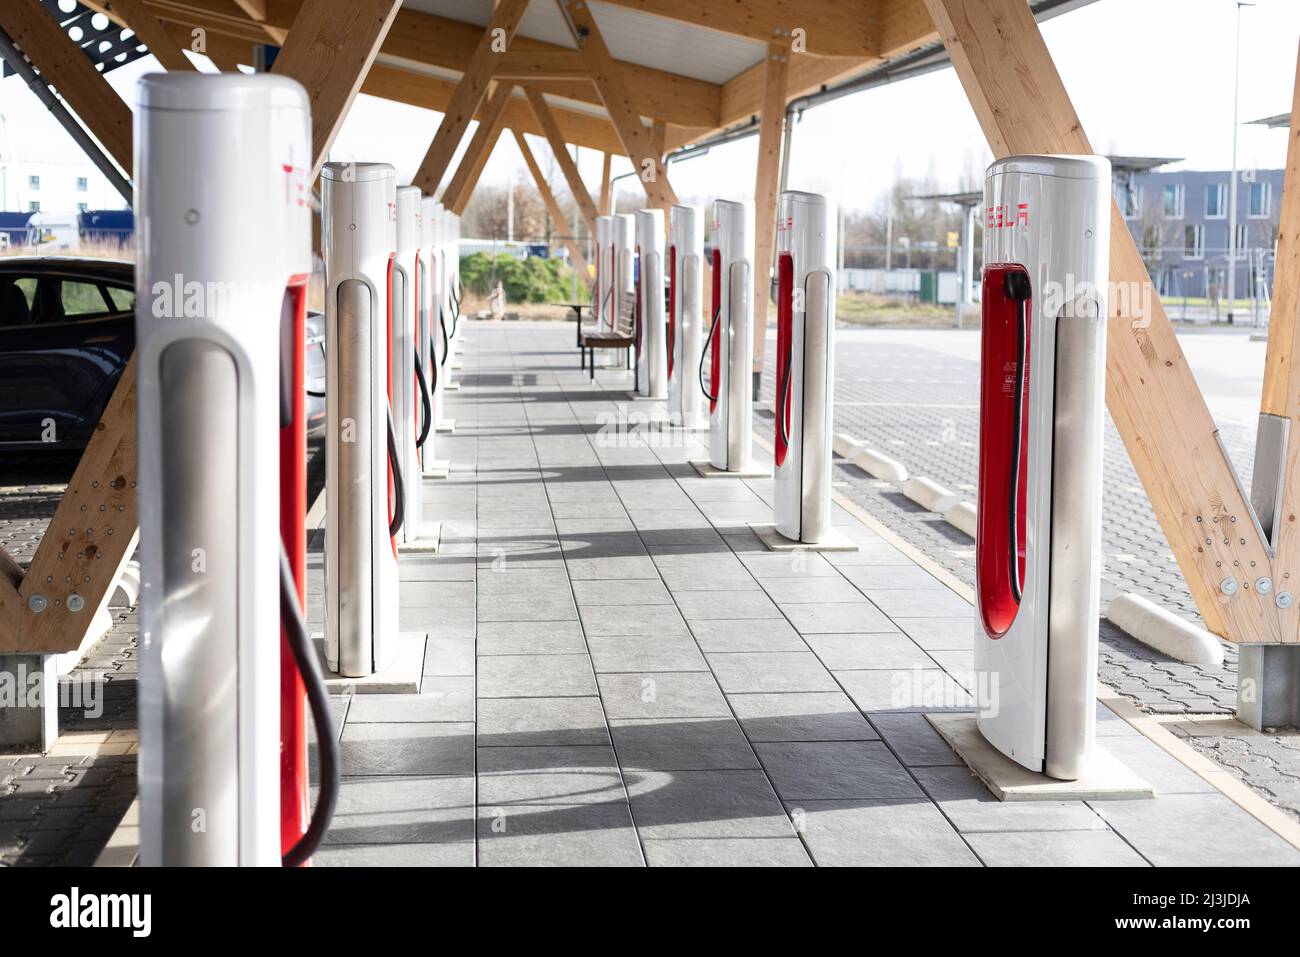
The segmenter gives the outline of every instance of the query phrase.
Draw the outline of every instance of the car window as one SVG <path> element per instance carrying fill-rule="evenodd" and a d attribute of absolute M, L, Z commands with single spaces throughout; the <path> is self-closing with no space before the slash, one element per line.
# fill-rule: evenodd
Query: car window
<path fill-rule="evenodd" d="M 95 283 L 72 280 L 63 280 L 61 284 L 61 299 L 63 307 L 63 314 L 68 317 L 81 317 L 106 314 L 112 310 L 112 305 L 108 302 L 99 285 Z"/>
<path fill-rule="evenodd" d="M 109 286 L 104 288 L 111 299 L 115 311 L 122 312 L 133 311 L 135 306 L 135 291 L 131 288 Z"/>
<path fill-rule="evenodd" d="M 15 281 L 15 285 L 22 290 L 26 297 L 29 310 L 34 301 L 37 280 L 33 277 L 23 277 Z"/>

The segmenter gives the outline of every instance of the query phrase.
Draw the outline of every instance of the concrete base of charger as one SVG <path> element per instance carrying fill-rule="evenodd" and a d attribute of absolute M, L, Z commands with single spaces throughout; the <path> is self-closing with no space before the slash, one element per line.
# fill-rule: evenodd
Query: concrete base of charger
<path fill-rule="evenodd" d="M 419 531 L 418 535 L 415 539 L 397 544 L 399 553 L 430 554 L 437 553 L 439 549 L 441 529 L 441 522 L 425 522 Z"/>
<path fill-rule="evenodd" d="M 327 689 L 330 694 L 359 693 L 418 694 L 423 673 L 425 649 L 427 635 L 423 632 L 399 632 L 397 650 L 390 665 L 382 671 L 369 676 L 359 678 L 343 676 L 329 670 L 324 653 L 324 634 L 318 632 L 312 634 L 312 641 L 317 648 Z"/>
<path fill-rule="evenodd" d="M 741 479 L 772 478 L 772 470 L 762 468 L 751 462 L 747 467 L 731 470 L 717 469 L 708 460 L 690 461 L 690 464 L 699 475 L 704 478 L 726 478 Z"/>
<path fill-rule="evenodd" d="M 834 530 L 822 541 L 814 543 L 789 539 L 777 530 L 775 524 L 756 524 L 751 523 L 750 527 L 768 550 L 778 552 L 806 551 L 811 552 L 855 552 L 859 550 L 859 545 L 842 533 Z"/>
<path fill-rule="evenodd" d="M 1060 780 L 1030 771 L 1003 755 L 986 740 L 978 729 L 974 715 L 959 713 L 928 713 L 926 719 L 999 801 L 1126 800 L 1154 797 L 1152 787 L 1099 745 L 1095 749 L 1091 768 L 1080 779 L 1072 781 Z"/>

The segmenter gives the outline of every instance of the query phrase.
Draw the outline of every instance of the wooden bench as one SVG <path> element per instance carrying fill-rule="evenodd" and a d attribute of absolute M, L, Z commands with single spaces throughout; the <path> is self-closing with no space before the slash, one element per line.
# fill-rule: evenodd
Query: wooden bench
<path fill-rule="evenodd" d="M 622 349 L 626 351 L 635 345 L 635 295 L 620 296 L 620 305 L 612 330 L 598 331 L 594 326 L 579 330 L 579 346 L 582 351 L 584 363 L 590 370 L 590 377 L 594 380 L 594 353 L 596 349 Z M 631 368 L 631 354 L 628 350 L 627 358 L 628 368 Z"/>

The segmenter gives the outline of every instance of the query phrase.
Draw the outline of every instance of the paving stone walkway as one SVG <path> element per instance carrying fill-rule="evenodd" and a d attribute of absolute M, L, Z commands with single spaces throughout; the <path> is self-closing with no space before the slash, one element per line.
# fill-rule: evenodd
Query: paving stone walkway
<path fill-rule="evenodd" d="M 1156 800 L 999 804 L 977 783 L 924 720 L 933 704 L 967 710 L 973 616 L 964 601 L 841 509 L 834 521 L 860 550 L 824 556 L 768 553 L 749 525 L 771 521 L 772 480 L 701 479 L 687 462 L 703 456 L 700 438 L 646 428 L 655 403 L 627 401 L 628 374 L 602 369 L 593 385 L 579 369 L 568 324 L 474 323 L 467 330 L 460 391 L 448 395 L 456 434 L 438 437 L 437 456 L 453 462 L 450 480 L 426 482 L 426 518 L 444 522 L 440 555 L 402 558 L 401 627 L 425 636 L 425 668 L 420 694 L 337 697 L 344 777 L 338 810 L 319 864 L 822 864 L 1297 864 L 1300 854 L 1105 708 L 1098 709 L 1103 743 L 1156 787 Z M 320 628 L 320 554 L 312 553 L 310 617 Z"/>
<path fill-rule="evenodd" d="M 929 477 L 973 502 L 978 474 L 978 332 L 864 330 L 838 327 L 834 427 L 903 462 L 911 475 Z M 1121 592 L 1134 591 L 1200 625 L 1196 608 L 1113 422 L 1107 417 L 1104 450 L 1102 605 Z M 1237 646 L 1224 641 L 1225 661 L 1221 668 L 1188 664 L 1153 650 L 1128 636 L 1102 618 L 1100 622 L 1099 678 L 1148 713 L 1169 716 L 1235 713 Z M 1190 333 L 1180 337 L 1231 459 L 1247 489 L 1251 479 L 1263 346 L 1244 333 Z M 922 552 L 967 583 L 974 584 L 974 542 L 969 536 L 905 497 L 895 484 L 876 480 L 855 466 L 837 457 L 835 478 L 842 492 Z M 1173 723 L 1174 731 L 1294 818 L 1300 820 L 1300 733 L 1218 735 L 1186 732 L 1190 725 Z M 755 409 L 756 428 L 770 433 L 774 342 L 768 342 L 764 393 L 769 407 Z"/>

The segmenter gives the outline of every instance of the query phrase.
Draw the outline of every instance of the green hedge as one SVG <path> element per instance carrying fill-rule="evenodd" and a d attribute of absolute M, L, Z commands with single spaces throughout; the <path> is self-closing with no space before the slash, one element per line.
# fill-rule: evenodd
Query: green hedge
<path fill-rule="evenodd" d="M 542 303 L 567 301 L 572 295 L 572 269 L 559 258 L 529 257 L 521 260 L 506 254 L 498 254 L 496 258 L 496 278 L 503 283 L 508 303 Z M 461 281 L 465 289 L 481 297 L 490 295 L 493 276 L 492 255 L 480 252 L 461 258 Z"/>

